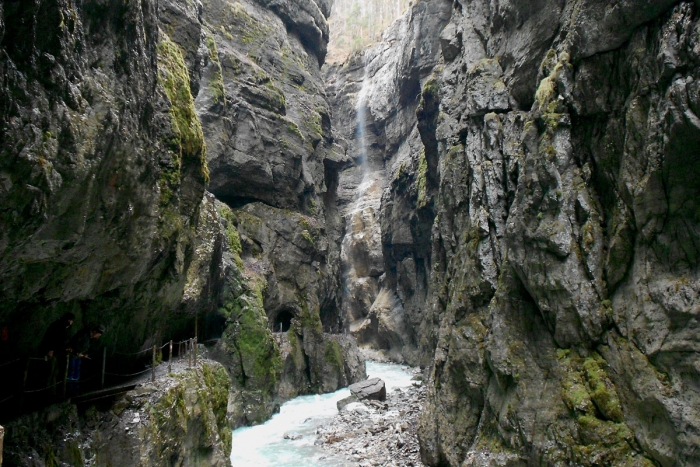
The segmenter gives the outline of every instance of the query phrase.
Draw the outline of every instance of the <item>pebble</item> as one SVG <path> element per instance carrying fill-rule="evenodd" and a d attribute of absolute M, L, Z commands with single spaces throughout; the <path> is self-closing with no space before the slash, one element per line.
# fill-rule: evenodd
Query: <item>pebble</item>
<path fill-rule="evenodd" d="M 316 444 L 321 446 L 331 454 L 350 459 L 354 465 L 365 467 L 420 467 L 424 466 L 420 458 L 418 441 L 416 433 L 418 418 L 425 400 L 426 388 L 421 384 L 388 392 L 386 402 L 366 401 L 350 404 L 327 423 L 318 428 Z M 418 369 L 412 370 L 416 376 L 421 373 Z M 363 408 L 358 410 L 360 404 Z"/>

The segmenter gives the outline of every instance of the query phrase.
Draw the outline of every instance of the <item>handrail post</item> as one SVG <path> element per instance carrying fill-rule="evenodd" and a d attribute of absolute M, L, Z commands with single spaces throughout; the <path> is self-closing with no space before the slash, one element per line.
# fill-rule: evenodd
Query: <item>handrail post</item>
<path fill-rule="evenodd" d="M 1 425 L 0 428 L 0 467 L 2 464 L 3 453 L 4 433 L 4 429 Z"/>
<path fill-rule="evenodd" d="M 171 373 L 172 371 L 172 360 L 173 344 L 173 340 L 171 339 L 169 343 L 169 353 L 168 368 L 168 372 Z"/>
<path fill-rule="evenodd" d="M 20 412 L 22 411 L 23 407 L 24 399 L 24 395 L 28 378 L 29 369 L 31 360 L 32 359 L 28 358 L 27 361 L 23 378 L 22 390 L 20 400 Z"/>
<path fill-rule="evenodd" d="M 156 355 L 156 345 L 154 344 L 152 352 L 152 382 L 155 382 L 155 375 Z"/>
<path fill-rule="evenodd" d="M 63 397 L 65 400 L 67 389 L 67 381 L 69 369 L 70 359 L 70 354 L 66 354 L 66 364 L 64 373 L 63 388 Z"/>
<path fill-rule="evenodd" d="M 104 388 L 105 381 L 106 361 L 106 347 L 104 347 L 103 350 L 102 372 L 101 379 L 101 387 Z"/>

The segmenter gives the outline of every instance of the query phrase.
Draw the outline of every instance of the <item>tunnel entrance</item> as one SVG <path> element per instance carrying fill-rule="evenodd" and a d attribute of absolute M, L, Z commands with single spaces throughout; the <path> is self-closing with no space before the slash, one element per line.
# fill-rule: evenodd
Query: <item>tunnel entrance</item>
<path fill-rule="evenodd" d="M 294 317 L 294 313 L 290 310 L 281 310 L 277 315 L 274 321 L 273 326 L 273 332 L 287 332 L 291 327 L 291 322 Z"/>

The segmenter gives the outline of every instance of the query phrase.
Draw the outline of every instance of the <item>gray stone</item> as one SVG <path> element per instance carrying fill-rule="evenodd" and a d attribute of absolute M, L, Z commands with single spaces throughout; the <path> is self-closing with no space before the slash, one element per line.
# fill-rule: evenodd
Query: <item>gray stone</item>
<path fill-rule="evenodd" d="M 360 400 L 373 400 L 384 401 L 386 398 L 386 389 L 385 382 L 379 378 L 372 378 L 370 379 L 353 384 L 348 387 L 352 394 Z"/>

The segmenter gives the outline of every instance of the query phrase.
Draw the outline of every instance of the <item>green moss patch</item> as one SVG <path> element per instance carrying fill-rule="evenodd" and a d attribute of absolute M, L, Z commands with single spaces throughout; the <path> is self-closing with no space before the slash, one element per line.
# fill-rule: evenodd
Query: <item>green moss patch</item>
<path fill-rule="evenodd" d="M 240 362 L 242 373 L 238 382 L 247 389 L 263 389 L 270 395 L 276 390 L 276 386 L 281 374 L 282 362 L 279 349 L 269 328 L 269 323 L 263 307 L 264 281 L 255 277 L 250 279 L 243 285 L 244 289 L 242 294 L 226 302 L 222 311 L 228 318 L 230 325 L 224 337 L 229 343 L 235 354 L 234 358 Z"/>
<path fill-rule="evenodd" d="M 215 40 L 212 35 L 207 35 L 206 42 L 209 53 L 209 58 L 212 64 L 215 69 L 213 78 L 209 81 L 209 88 L 214 98 L 218 103 L 223 104 L 225 101 L 225 90 L 221 64 L 218 56 L 218 52 Z"/>
<path fill-rule="evenodd" d="M 228 401 L 230 389 L 230 381 L 229 376 L 223 366 L 218 365 L 202 364 L 202 371 L 203 376 L 206 386 L 206 398 L 211 404 L 216 421 L 219 435 L 224 445 L 224 452 L 231 452 L 232 435 L 227 416 Z"/>
<path fill-rule="evenodd" d="M 194 107 L 194 102 L 190 90 L 190 81 L 182 50 L 165 34 L 161 34 L 161 39 L 157 49 L 158 53 L 158 81 L 163 88 L 170 103 L 170 112 L 173 134 L 172 149 L 179 156 L 180 162 L 186 164 L 192 162 L 199 164 L 203 181 L 207 183 L 209 179 L 209 175 L 206 157 L 206 147 L 204 141 L 202 128 Z"/>
<path fill-rule="evenodd" d="M 343 365 L 342 350 L 340 346 L 337 341 L 331 340 L 327 340 L 325 343 L 325 348 L 324 355 L 327 362 L 333 367 L 339 371 L 343 371 Z"/>
<path fill-rule="evenodd" d="M 231 209 L 226 205 L 222 203 L 217 203 L 217 209 L 224 222 L 224 229 L 228 242 L 230 251 L 233 253 L 235 261 L 240 269 L 243 270 L 243 264 L 241 259 L 242 247 L 240 235 L 236 226 L 237 224 L 237 218 Z"/>
<path fill-rule="evenodd" d="M 417 173 L 416 183 L 417 193 L 417 206 L 419 209 L 426 206 L 427 202 L 427 174 L 428 170 L 427 161 L 425 153 L 425 148 L 422 148 L 419 155 L 419 163 Z"/>
<path fill-rule="evenodd" d="M 574 415 L 578 428 L 578 444 L 573 446 L 573 462 L 577 465 L 589 467 L 597 466 L 654 465 L 649 460 L 643 457 L 635 446 L 634 433 L 625 422 L 620 402 L 615 388 L 607 374 L 607 365 L 604 359 L 594 351 L 587 357 L 582 357 L 574 350 L 558 350 L 558 357 L 565 375 L 562 381 L 562 399 Z"/>

